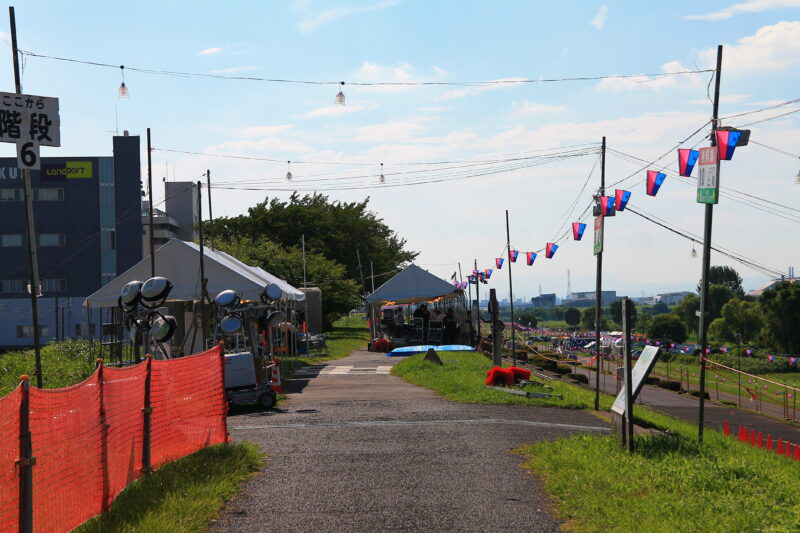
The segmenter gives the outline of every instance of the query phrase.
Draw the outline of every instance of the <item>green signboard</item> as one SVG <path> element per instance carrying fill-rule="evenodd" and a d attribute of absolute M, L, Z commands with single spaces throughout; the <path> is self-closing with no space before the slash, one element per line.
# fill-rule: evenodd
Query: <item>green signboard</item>
<path fill-rule="evenodd" d="M 698 170 L 697 202 L 707 204 L 717 204 L 719 199 L 719 179 L 718 172 L 719 166 L 718 151 L 717 147 L 704 147 L 699 149 Z"/>
<path fill-rule="evenodd" d="M 595 217 L 594 226 L 594 255 L 600 254 L 603 250 L 603 229 L 604 223 L 602 214 Z"/>

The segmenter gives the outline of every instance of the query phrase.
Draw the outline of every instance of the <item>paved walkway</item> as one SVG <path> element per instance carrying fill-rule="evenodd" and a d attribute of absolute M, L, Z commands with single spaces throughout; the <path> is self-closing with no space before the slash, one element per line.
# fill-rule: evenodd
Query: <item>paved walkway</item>
<path fill-rule="evenodd" d="M 229 416 L 229 429 L 234 439 L 257 442 L 269 456 L 265 467 L 228 507 L 213 529 L 220 532 L 291 531 L 382 531 L 559 531 L 561 523 L 549 513 L 549 503 L 535 478 L 522 468 L 522 458 L 511 451 L 525 444 L 561 437 L 578 432 L 608 432 L 608 425 L 589 413 L 575 410 L 451 403 L 382 371 L 399 360 L 359 350 L 346 358 L 310 368 L 288 382 L 288 399 L 279 411 L 243 412 Z"/>

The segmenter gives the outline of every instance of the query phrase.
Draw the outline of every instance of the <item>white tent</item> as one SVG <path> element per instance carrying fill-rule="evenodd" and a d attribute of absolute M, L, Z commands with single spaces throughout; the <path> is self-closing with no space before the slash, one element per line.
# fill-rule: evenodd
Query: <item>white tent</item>
<path fill-rule="evenodd" d="M 211 299 L 221 291 L 230 289 L 236 291 L 242 299 L 258 300 L 265 286 L 271 284 L 279 285 L 283 293 L 282 298 L 286 300 L 302 301 L 305 297 L 304 293 L 283 280 L 259 268 L 247 265 L 223 252 L 205 247 L 204 252 L 204 261 L 205 275 L 208 281 L 207 289 Z M 176 239 L 172 239 L 163 246 L 157 249 L 155 253 L 156 275 L 166 277 L 174 286 L 167 301 L 195 301 L 200 299 L 201 286 L 199 261 L 200 251 L 197 244 Z M 118 298 L 124 285 L 133 280 L 144 281 L 151 277 L 150 257 L 148 256 L 125 272 L 88 297 L 84 302 L 84 307 L 94 308 L 113 307 L 118 306 Z"/>
<path fill-rule="evenodd" d="M 366 298 L 368 304 L 407 304 L 431 301 L 440 298 L 444 299 L 459 297 L 463 294 L 462 290 L 417 266 L 412 264 L 386 282 Z"/>

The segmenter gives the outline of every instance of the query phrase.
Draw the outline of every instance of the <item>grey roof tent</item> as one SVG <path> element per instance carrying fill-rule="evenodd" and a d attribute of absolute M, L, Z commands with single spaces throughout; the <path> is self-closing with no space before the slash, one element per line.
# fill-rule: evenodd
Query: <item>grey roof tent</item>
<path fill-rule="evenodd" d="M 451 284 L 413 264 L 404 269 L 382 285 L 366 298 L 368 304 L 410 304 L 424 302 L 439 298 L 452 298 L 464 294 L 462 290 L 455 287 Z"/>

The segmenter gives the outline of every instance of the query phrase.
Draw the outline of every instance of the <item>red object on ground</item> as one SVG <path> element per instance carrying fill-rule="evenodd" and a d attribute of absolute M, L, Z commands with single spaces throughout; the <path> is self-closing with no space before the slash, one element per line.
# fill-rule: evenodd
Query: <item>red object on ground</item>
<path fill-rule="evenodd" d="M 751 429 L 750 432 L 750 440 L 751 446 L 755 447 L 757 443 L 756 438 L 756 434 L 755 430 Z"/>
<path fill-rule="evenodd" d="M 274 363 L 272 366 L 270 380 L 270 389 L 277 393 L 282 393 L 282 388 L 280 370 L 280 362 L 278 358 L 275 358 Z"/>
<path fill-rule="evenodd" d="M 772 451 L 773 449 L 773 443 L 771 435 L 768 435 L 767 444 L 767 450 Z"/>
<path fill-rule="evenodd" d="M 794 458 L 796 461 L 800 461 L 800 445 L 796 444 L 794 446 Z"/>
<path fill-rule="evenodd" d="M 760 430 L 758 433 L 757 445 L 759 448 L 763 448 L 764 446 L 763 434 Z"/>
<path fill-rule="evenodd" d="M 727 421 L 726 419 L 724 422 L 724 430 L 723 430 L 725 437 L 730 436 L 730 432 L 728 419 Z"/>
<path fill-rule="evenodd" d="M 514 384 L 514 373 L 509 369 L 496 366 L 488 370 L 485 385 L 501 385 L 510 386 Z"/>
<path fill-rule="evenodd" d="M 791 459 L 792 455 L 791 450 L 791 444 L 788 442 L 786 443 L 785 454 L 788 459 Z"/>
<path fill-rule="evenodd" d="M 784 451 L 783 450 L 783 442 L 781 438 L 778 438 L 778 441 L 776 453 L 779 455 L 783 455 Z"/>
<path fill-rule="evenodd" d="M 512 372 L 515 380 L 529 380 L 531 376 L 531 371 L 529 370 L 517 367 L 510 367 L 506 369 Z"/>
<path fill-rule="evenodd" d="M 741 423 L 738 427 L 738 432 L 737 437 L 740 442 L 742 441 L 743 435 L 743 429 Z"/>

